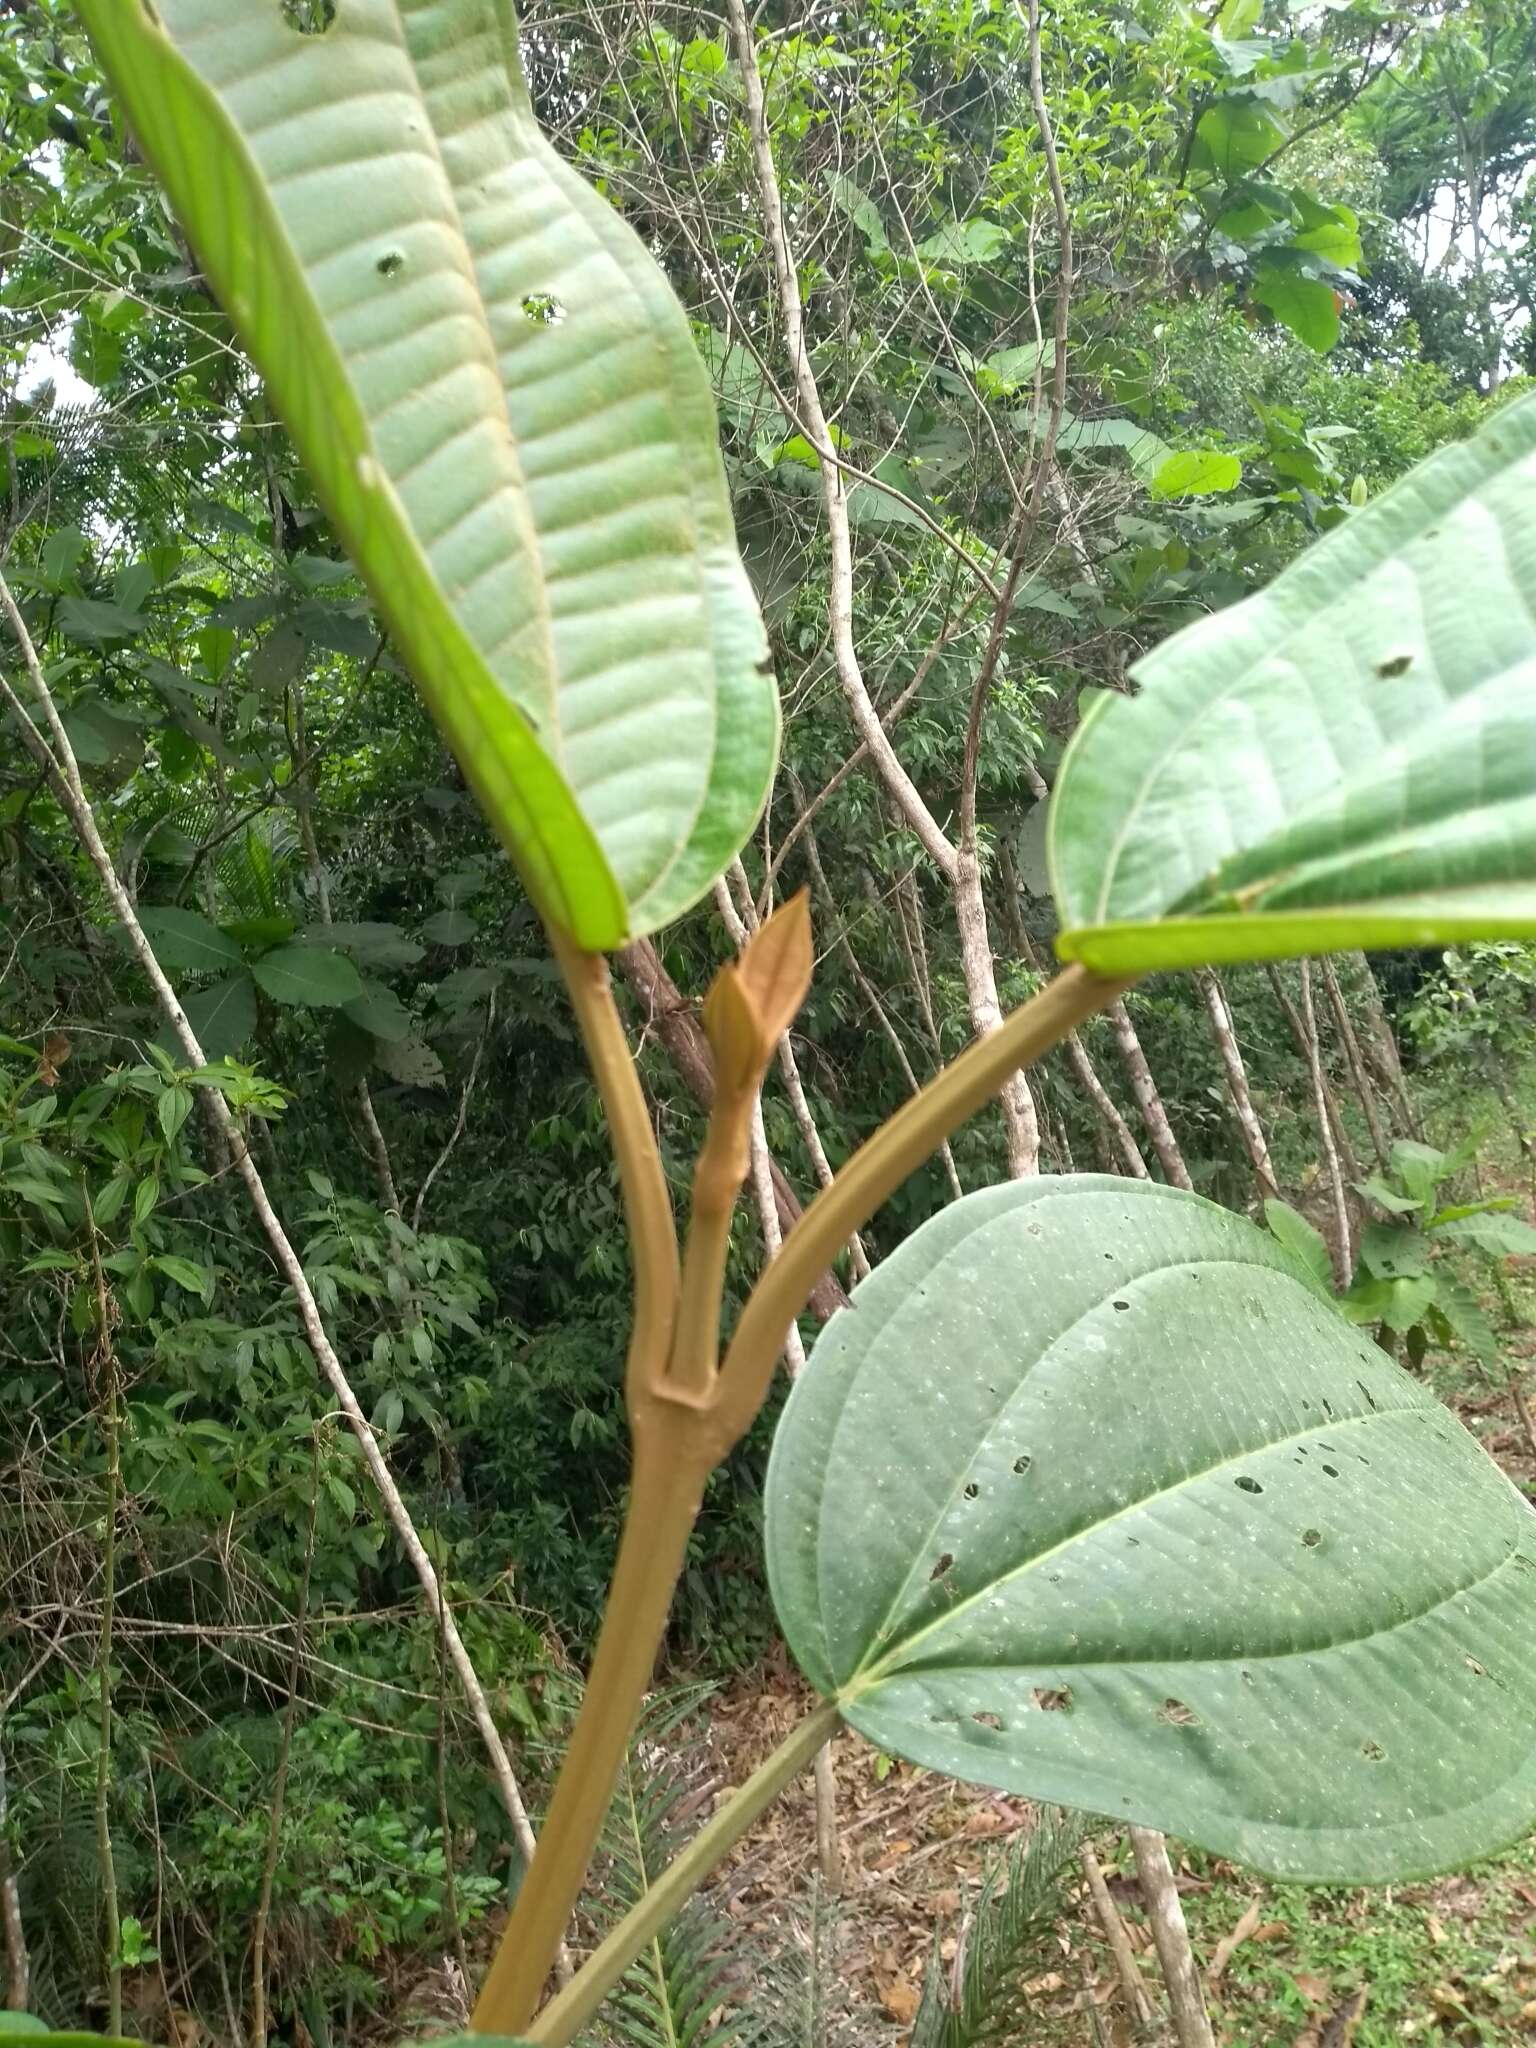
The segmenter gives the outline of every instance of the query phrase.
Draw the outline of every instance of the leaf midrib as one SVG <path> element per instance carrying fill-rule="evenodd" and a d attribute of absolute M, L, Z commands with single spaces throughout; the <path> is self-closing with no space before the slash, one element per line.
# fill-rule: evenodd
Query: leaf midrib
<path fill-rule="evenodd" d="M 1010 1570 L 992 1578 L 974 1593 L 965 1596 L 907 1638 L 876 1664 L 859 1673 L 839 1692 L 839 1698 L 851 1700 L 900 1669 L 914 1647 L 944 1629 L 1001 1587 L 1008 1586 L 1072 1547 L 1114 1526 L 1124 1518 L 1177 1495 L 1202 1480 L 1316 1433 L 1315 1424 L 1245 1448 L 1187 1475 L 1172 1484 L 1123 1504 Z M 1429 1413 L 1429 1403 L 1415 1402 L 1389 1408 L 1374 1408 L 1363 1414 L 1330 1417 L 1323 1426 L 1333 1432 L 1395 1416 Z M 1455 1590 L 1431 1603 L 1426 1613 L 1457 1595 Z M 1195 1658 L 1148 1661 L 1199 1662 Z M 1471 1583 L 1475 1585 L 1492 1574 L 1484 1573 Z M 1326 1643 L 1315 1646 L 1318 1651 L 1335 1646 Z"/>
<path fill-rule="evenodd" d="M 871 1632 L 870 1641 L 877 1644 L 889 1631 L 942 1526 L 961 1497 L 974 1452 L 915 1549 L 916 1560 L 893 1595 L 877 1628 Z M 1129 1290 L 1161 1274 L 1208 1268 L 1246 1267 L 1258 1273 L 1287 1276 L 1287 1270 L 1247 1256 L 1177 1260 L 1153 1266 L 1131 1278 L 1119 1277 L 1115 1286 Z M 1112 1297 L 1113 1289 L 1073 1316 L 1042 1348 L 1022 1376 L 1016 1381 L 984 1424 L 988 1434 L 1025 1383 L 1104 1301 Z M 836 1447 L 835 1437 L 841 1429 L 859 1375 L 872 1347 L 906 1308 L 906 1295 L 898 1294 L 870 1337 L 848 1384 L 836 1423 L 828 1433 L 826 1453 L 821 1465 L 823 1482 Z M 1019 1212 L 1006 1206 L 978 1220 L 975 1226 L 946 1250 L 930 1270 L 930 1278 L 995 1223 L 1012 1218 Z M 824 1620 L 820 1622 L 829 1678 L 835 1669 L 830 1633 Z M 819 1524 L 825 1509 L 825 1498 L 819 1503 L 817 1561 L 825 1554 L 820 1541 Z M 816 1575 L 820 1614 L 826 1612 L 819 1568 Z M 1178 1196 L 1176 1191 L 1154 1183 L 1161 1197 Z"/>

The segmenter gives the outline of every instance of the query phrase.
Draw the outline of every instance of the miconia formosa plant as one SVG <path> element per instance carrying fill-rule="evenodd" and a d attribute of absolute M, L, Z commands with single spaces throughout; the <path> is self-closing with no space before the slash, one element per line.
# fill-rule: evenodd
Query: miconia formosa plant
<path fill-rule="evenodd" d="M 78 0 L 106 73 L 419 685 L 546 922 L 607 1110 L 629 1215 L 636 1283 L 626 1387 L 635 1458 L 628 1517 L 585 1702 L 538 1846 L 473 2022 L 480 2033 L 568 2041 L 639 1950 L 841 1718 L 896 1754 L 1011 1791 L 1160 1827 L 1284 1877 L 1379 1881 L 1464 1860 L 1518 1836 L 1536 1816 L 1536 1518 L 1456 1421 L 1312 1288 L 1277 1242 L 1193 1195 L 1089 1175 L 980 1191 L 915 1232 L 826 1329 L 783 1414 L 770 1467 L 766 1548 L 785 1637 L 825 1703 L 702 1830 L 565 1989 L 536 2010 L 623 1759 L 706 1478 L 759 1412 L 792 1320 L 852 1231 L 1005 1080 L 1154 968 L 1536 931 L 1536 402 L 1513 407 L 1355 514 L 1259 596 L 1176 635 L 1138 666 L 1139 695 L 1101 697 L 1073 740 L 1053 800 L 1049 844 L 1066 971 L 912 1098 L 830 1182 L 769 1262 L 721 1354 L 721 1275 L 759 1084 L 812 972 L 808 912 L 796 899 L 765 923 L 704 1005 L 719 1081 L 683 1246 L 602 954 L 695 903 L 746 841 L 772 782 L 778 717 L 764 635 L 734 543 L 708 382 L 681 310 L 640 239 L 542 140 L 521 78 L 511 0 L 342 0 L 303 19 L 281 0 Z"/>

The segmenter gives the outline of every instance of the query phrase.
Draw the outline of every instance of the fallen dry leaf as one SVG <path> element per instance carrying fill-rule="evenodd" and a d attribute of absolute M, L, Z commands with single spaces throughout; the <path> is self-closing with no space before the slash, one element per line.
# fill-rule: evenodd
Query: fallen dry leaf
<path fill-rule="evenodd" d="M 915 2018 L 920 2004 L 920 1993 L 906 1978 L 895 1978 L 876 1984 L 881 2003 L 889 2017 L 901 2025 L 909 2026 Z"/>
<path fill-rule="evenodd" d="M 1318 2004 L 1327 1999 L 1330 1991 L 1330 1979 L 1311 1973 L 1299 1973 L 1292 1979 L 1298 1992 L 1308 2003 Z"/>
<path fill-rule="evenodd" d="M 1217 1986 L 1237 1948 L 1259 1928 L 1263 1905 L 1255 1898 L 1245 1910 L 1230 1933 L 1219 1942 L 1206 1975 L 1207 1987 Z"/>

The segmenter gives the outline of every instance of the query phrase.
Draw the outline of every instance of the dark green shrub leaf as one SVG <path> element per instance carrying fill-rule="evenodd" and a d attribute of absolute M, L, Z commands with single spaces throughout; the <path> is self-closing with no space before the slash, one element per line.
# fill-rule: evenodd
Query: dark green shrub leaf
<path fill-rule="evenodd" d="M 1439 1869 L 1504 1845 L 1536 1820 L 1536 1516 L 1447 1409 L 1307 1287 L 1269 1237 L 1199 1198 L 1155 1184 L 1088 1176 L 994 1187 L 953 1205 L 901 1245 L 826 1329 L 783 1414 L 769 1470 L 767 1548 L 773 1596 L 790 1645 L 809 1677 L 879 1749 L 1008 1791 L 1157 1826 L 1281 1877 L 1359 1882 Z"/>
<path fill-rule="evenodd" d="M 308 946 L 288 945 L 263 956 L 252 965 L 251 973 L 262 990 L 277 1002 L 292 1005 L 338 1007 L 364 995 L 364 985 L 354 965 L 345 955 Z"/>
<path fill-rule="evenodd" d="M 378 1065 L 394 1080 L 404 1086 L 423 1088 L 441 1088 L 446 1081 L 442 1060 L 434 1049 L 418 1036 L 412 1035 L 399 1041 L 373 1040 L 372 1051 Z"/>
<path fill-rule="evenodd" d="M 1536 935 L 1536 398 L 1501 410 L 1472 442 L 1445 448 L 1330 534 L 1258 596 L 1187 628 L 1138 664 L 1139 697 L 1105 693 L 1084 720 L 1064 762 L 1051 811 L 1051 864 L 1066 956 L 1108 973 L 1360 946 L 1433 945 L 1464 936 Z"/>
<path fill-rule="evenodd" d="M 422 926 L 423 937 L 434 943 L 454 947 L 464 944 L 474 937 L 479 926 L 472 915 L 462 909 L 450 908 L 438 911 L 426 919 Z"/>
<path fill-rule="evenodd" d="M 148 906 L 139 910 L 140 922 L 163 968 L 178 972 L 214 972 L 242 966 L 242 954 L 236 941 L 200 913 L 175 907 Z"/>
<path fill-rule="evenodd" d="M 243 971 L 219 981 L 181 994 L 182 1006 L 207 1060 L 216 1061 L 240 1052 L 254 1033 L 257 1021 L 256 989 L 250 975 Z M 167 1025 L 157 1036 L 156 1042 L 174 1055 L 180 1055 L 180 1046 Z"/>
<path fill-rule="evenodd" d="M 1297 1211 L 1282 1201 L 1271 1197 L 1264 1202 L 1265 1220 L 1274 1238 L 1297 1262 L 1309 1284 L 1324 1296 L 1332 1295 L 1332 1264 L 1326 1243 L 1314 1226 Z"/>
<path fill-rule="evenodd" d="M 338 949 L 350 954 L 360 967 L 381 970 L 413 966 L 423 957 L 424 949 L 420 943 L 408 937 L 398 924 L 377 922 L 342 922 L 315 927 L 300 934 L 298 943 Z"/>
<path fill-rule="evenodd" d="M 378 1039 L 397 1042 L 409 1036 L 414 1026 L 414 1016 L 390 987 L 377 981 L 364 980 L 361 993 L 343 1006 L 345 1016 Z"/>

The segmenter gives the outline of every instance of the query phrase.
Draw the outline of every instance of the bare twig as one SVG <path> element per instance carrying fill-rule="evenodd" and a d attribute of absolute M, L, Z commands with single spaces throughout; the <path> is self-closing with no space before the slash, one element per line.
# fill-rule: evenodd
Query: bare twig
<path fill-rule="evenodd" d="M 1279 1189 L 1265 1133 L 1249 1089 L 1246 1069 L 1236 1037 L 1231 1011 L 1218 975 L 1211 969 L 1198 970 L 1195 978 L 1209 1017 L 1213 1037 L 1227 1077 L 1229 1092 L 1240 1133 L 1254 1170 L 1260 1201 L 1278 1197 Z"/>
<path fill-rule="evenodd" d="M 1165 1176 L 1171 1185 L 1192 1191 L 1193 1184 L 1133 1022 L 1123 1001 L 1116 1001 L 1107 1012 L 1129 1083 Z"/>
<path fill-rule="evenodd" d="M 468 1111 L 483 1054 L 494 1028 L 496 1013 L 496 998 L 493 990 L 488 999 L 487 1016 L 473 1055 L 469 1071 L 463 1086 L 456 1120 L 450 1135 L 421 1183 L 413 1207 L 411 1222 L 412 1231 L 419 1233 L 424 1204 L 430 1188 L 462 1137 L 467 1124 Z"/>
<path fill-rule="evenodd" d="M 116 1309 L 107 1287 L 89 1193 L 82 1176 L 81 1188 L 94 1288 L 97 1328 L 91 1361 L 99 1392 L 106 1457 L 106 1505 L 103 1519 L 101 1608 L 97 1650 L 98 1724 L 95 1794 L 97 1850 L 103 1909 L 103 1942 L 110 2034 L 120 2038 L 123 2031 L 121 1929 L 115 1859 L 110 1822 L 113 1719 L 111 1666 L 115 1607 L 117 1521 L 120 1498 L 118 1371 L 112 1333 Z"/>
<path fill-rule="evenodd" d="M 856 730 L 887 793 L 953 892 L 973 1032 L 981 1038 L 998 1029 L 1002 1020 L 975 847 L 956 846 L 933 813 L 900 760 L 869 695 L 854 638 L 853 557 L 845 477 L 831 458 L 819 462 L 822 503 L 829 541 L 828 608 L 834 661 L 840 686 Z M 767 243 L 776 285 L 782 333 L 794 377 L 799 412 L 812 445 L 830 458 L 834 445 L 806 335 L 797 264 L 789 242 L 752 29 L 743 0 L 726 0 L 726 11 L 740 79 Z M 1010 1173 L 1018 1177 L 1038 1170 L 1038 1118 L 1027 1080 L 1015 1071 L 997 1093 L 1004 1120 Z M 1011 608 L 1016 575 L 1002 594 Z"/>
<path fill-rule="evenodd" d="M 1349 1286 L 1353 1265 L 1350 1225 L 1344 1179 L 1328 1106 L 1313 996 L 1310 960 L 1300 962 L 1301 1014 L 1321 1147 L 1334 1216 L 1335 1234 L 1331 1248 L 1335 1282 L 1340 1291 Z"/>
<path fill-rule="evenodd" d="M 6 1960 L 6 2008 L 18 2012 L 27 2010 L 30 1982 L 30 1957 L 23 1924 L 18 1888 L 11 1861 L 7 1829 L 8 1815 L 7 1782 L 3 1750 L 0 1750 L 0 1925 L 3 1929 Z"/>

